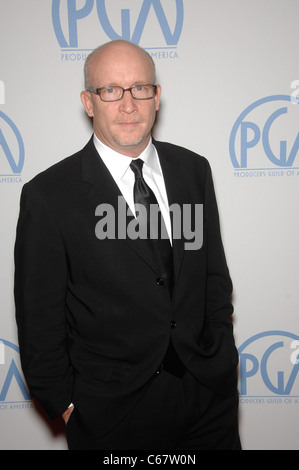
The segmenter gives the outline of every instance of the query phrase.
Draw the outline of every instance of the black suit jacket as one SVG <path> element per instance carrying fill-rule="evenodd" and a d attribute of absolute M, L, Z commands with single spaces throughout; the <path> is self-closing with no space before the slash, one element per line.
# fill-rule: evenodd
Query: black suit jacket
<path fill-rule="evenodd" d="M 167 349 L 170 338 L 187 369 L 204 385 L 224 395 L 235 394 L 237 357 L 229 318 L 232 313 L 231 296 L 232 287 L 221 240 L 217 208 L 210 169 L 207 160 L 185 149 L 166 143 L 154 142 L 158 151 L 170 204 L 204 204 L 203 244 L 200 250 L 184 251 L 184 239 L 174 239 L 173 246 L 175 284 L 172 298 L 165 286 L 161 284 L 145 240 L 117 239 L 99 240 L 95 234 L 95 226 L 99 219 L 95 214 L 96 207 L 105 202 L 117 207 L 119 190 L 108 170 L 99 157 L 91 139 L 84 149 L 60 162 L 37 176 L 23 187 L 15 250 L 15 298 L 21 358 L 24 374 L 32 394 L 41 402 L 51 418 L 58 417 L 73 401 L 78 418 L 88 431 L 100 434 L 108 431 L 127 413 L 154 378 Z"/>

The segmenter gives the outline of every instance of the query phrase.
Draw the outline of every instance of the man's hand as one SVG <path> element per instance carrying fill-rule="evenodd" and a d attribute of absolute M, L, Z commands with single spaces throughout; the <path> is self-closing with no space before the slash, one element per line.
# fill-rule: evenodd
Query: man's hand
<path fill-rule="evenodd" d="M 69 419 L 74 409 L 74 407 L 72 404 L 70 407 L 66 409 L 62 415 L 63 420 L 65 424 L 66 426 L 67 424 Z"/>

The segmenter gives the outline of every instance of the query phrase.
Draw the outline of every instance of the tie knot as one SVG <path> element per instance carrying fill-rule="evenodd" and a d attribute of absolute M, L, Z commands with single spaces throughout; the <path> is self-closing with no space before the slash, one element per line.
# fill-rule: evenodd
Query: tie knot
<path fill-rule="evenodd" d="M 135 178 L 141 178 L 143 177 L 142 173 L 142 169 L 144 162 L 143 160 L 139 159 L 134 159 L 130 164 L 130 168 L 131 168 L 135 175 Z"/>

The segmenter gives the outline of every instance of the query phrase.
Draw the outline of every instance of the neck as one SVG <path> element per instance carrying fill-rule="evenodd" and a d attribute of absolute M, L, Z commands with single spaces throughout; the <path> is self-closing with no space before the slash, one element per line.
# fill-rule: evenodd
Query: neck
<path fill-rule="evenodd" d="M 100 142 L 107 147 L 111 148 L 113 151 L 131 158 L 138 158 L 148 146 L 151 140 L 151 135 L 149 135 L 145 141 L 139 142 L 135 144 L 126 146 L 126 145 L 117 144 L 117 143 L 113 146 L 108 143 L 103 139 L 95 132 L 95 135 Z"/>

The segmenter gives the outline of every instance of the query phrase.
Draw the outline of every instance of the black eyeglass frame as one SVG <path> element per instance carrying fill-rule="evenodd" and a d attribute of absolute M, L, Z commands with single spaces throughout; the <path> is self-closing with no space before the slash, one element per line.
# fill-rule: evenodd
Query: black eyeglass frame
<path fill-rule="evenodd" d="M 132 98 L 138 100 L 145 100 L 154 99 L 157 88 L 157 85 L 147 84 L 137 84 L 139 85 L 134 85 L 128 88 L 124 88 L 120 86 L 112 86 L 114 85 L 109 86 L 109 85 L 98 88 L 88 87 L 86 87 L 86 91 L 97 94 L 103 102 L 113 102 L 122 100 L 123 96 L 126 91 L 130 91 Z M 149 86 L 153 88 L 154 94 L 152 97 L 144 98 L 137 98 L 133 96 L 132 91 L 134 89 L 140 86 L 145 86 L 143 87 Z M 104 100 L 101 95 L 101 90 L 105 89 L 114 88 L 118 88 L 122 90 L 122 94 L 120 98 L 112 100 Z"/>

